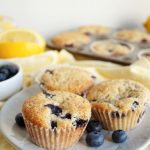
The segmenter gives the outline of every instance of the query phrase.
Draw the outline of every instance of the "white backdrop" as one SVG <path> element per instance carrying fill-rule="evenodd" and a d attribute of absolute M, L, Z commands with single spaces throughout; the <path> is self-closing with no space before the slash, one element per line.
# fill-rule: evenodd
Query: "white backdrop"
<path fill-rule="evenodd" d="M 133 26 L 140 25 L 150 13 L 150 0 L 0 0 L 0 14 L 5 15 L 12 16 L 17 24 L 20 26 L 27 27 L 34 29 L 43 34 L 46 38 L 58 32 L 75 27 L 80 25 L 87 24 L 101 24 L 115 27 L 122 26 L 128 26 L 126 25 Z"/>

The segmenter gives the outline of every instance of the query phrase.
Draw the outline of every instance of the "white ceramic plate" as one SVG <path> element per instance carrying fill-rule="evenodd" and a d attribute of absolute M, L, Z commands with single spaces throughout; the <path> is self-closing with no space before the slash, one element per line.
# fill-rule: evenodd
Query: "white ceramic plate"
<path fill-rule="evenodd" d="M 33 86 L 20 92 L 8 100 L 4 106 L 1 111 L 0 124 L 2 132 L 4 135 L 12 145 L 18 149 L 27 150 L 42 150 L 44 149 L 40 148 L 31 142 L 31 141 L 27 134 L 25 129 L 19 128 L 15 123 L 15 115 L 21 111 L 21 107 L 25 99 L 33 95 L 39 91 L 41 89 L 36 85 Z M 111 141 L 111 132 L 103 131 L 105 136 L 105 141 L 103 145 L 101 147 L 97 148 L 91 148 L 85 145 L 84 135 L 81 139 L 72 150 L 134 150 L 143 149 L 149 144 L 150 140 L 150 109 L 148 109 L 146 114 L 143 119 L 141 123 L 137 128 L 133 130 L 128 132 L 128 140 L 124 143 L 120 144 L 116 144 Z"/>

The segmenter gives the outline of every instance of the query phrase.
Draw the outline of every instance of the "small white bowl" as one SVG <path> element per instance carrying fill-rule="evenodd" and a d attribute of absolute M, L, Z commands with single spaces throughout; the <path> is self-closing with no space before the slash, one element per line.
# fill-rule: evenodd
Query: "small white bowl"
<path fill-rule="evenodd" d="M 0 62 L 0 66 L 7 64 L 12 64 L 17 66 L 18 67 L 18 71 L 17 74 L 10 78 L 6 80 L 0 82 L 0 101 L 3 100 L 4 100 L 11 96 L 17 92 L 22 88 L 23 82 L 23 74 L 22 70 L 20 66 L 14 63 L 7 61 L 3 61 L 5 60 L 1 61 Z"/>

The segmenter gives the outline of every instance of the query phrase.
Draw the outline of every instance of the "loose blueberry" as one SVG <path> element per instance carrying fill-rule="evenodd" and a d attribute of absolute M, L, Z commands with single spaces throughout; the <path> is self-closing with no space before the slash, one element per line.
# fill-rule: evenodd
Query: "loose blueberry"
<path fill-rule="evenodd" d="M 18 67 L 17 66 L 12 64 L 7 64 L 9 65 L 4 65 L 0 67 L 0 71 L 2 69 L 7 69 L 12 77 L 13 76 L 18 72 Z"/>
<path fill-rule="evenodd" d="M 0 82 L 6 80 L 7 78 L 6 74 L 2 73 L 0 73 Z"/>
<path fill-rule="evenodd" d="M 127 133 L 125 131 L 121 130 L 117 130 L 113 132 L 112 136 L 112 140 L 116 143 L 122 143 L 126 141 L 127 137 Z"/>
<path fill-rule="evenodd" d="M 97 132 L 93 131 L 95 132 L 91 132 L 87 134 L 86 138 L 86 142 L 88 146 L 93 147 L 97 147 L 101 146 L 104 142 L 104 137 L 102 133 L 101 132 Z"/>
<path fill-rule="evenodd" d="M 100 132 L 102 130 L 102 126 L 99 121 L 93 120 L 91 120 L 88 124 L 86 129 L 88 133 L 94 131 Z"/>
<path fill-rule="evenodd" d="M 18 113 L 15 118 L 16 124 L 20 127 L 25 127 L 25 125 L 23 117 L 21 113 Z"/>

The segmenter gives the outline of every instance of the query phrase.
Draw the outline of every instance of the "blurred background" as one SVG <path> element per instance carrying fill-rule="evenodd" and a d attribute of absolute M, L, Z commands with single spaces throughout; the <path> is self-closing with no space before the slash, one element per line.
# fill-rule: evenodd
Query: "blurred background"
<path fill-rule="evenodd" d="M 0 0 L 0 14 L 3 15 L 11 16 L 14 20 L 18 26 L 27 27 L 36 30 L 42 34 L 46 38 L 50 36 L 65 30 L 71 29 L 77 26 L 85 24 L 98 24 L 110 26 L 115 27 L 125 26 L 132 27 L 137 26 L 141 26 L 141 24 L 146 18 L 150 12 L 150 1 L 146 0 Z"/>

